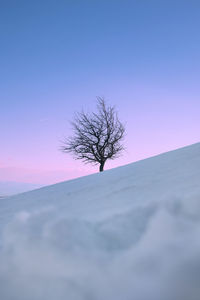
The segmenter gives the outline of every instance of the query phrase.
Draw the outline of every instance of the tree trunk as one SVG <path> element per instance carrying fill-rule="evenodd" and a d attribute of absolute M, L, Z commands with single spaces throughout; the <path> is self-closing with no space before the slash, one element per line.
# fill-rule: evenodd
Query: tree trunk
<path fill-rule="evenodd" d="M 104 162 L 100 164 L 99 172 L 105 171 L 104 170 L 104 165 L 105 163 Z"/>

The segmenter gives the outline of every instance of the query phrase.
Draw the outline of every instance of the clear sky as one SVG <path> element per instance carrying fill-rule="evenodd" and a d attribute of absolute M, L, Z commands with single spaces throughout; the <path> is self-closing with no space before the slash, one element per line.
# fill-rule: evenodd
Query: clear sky
<path fill-rule="evenodd" d="M 123 157 L 108 164 L 106 168 L 118 166 L 199 141 L 200 133 L 200 23 L 200 1 L 186 0 L 98 0 L 37 0 L 33 1 L 9 0 L 0 0 L 0 180 L 7 180 L 40 183 L 49 183 L 71 178 L 97 171 L 97 168 L 84 165 L 79 161 L 74 161 L 71 156 L 59 152 L 61 139 L 71 133 L 69 122 L 73 117 L 73 113 L 83 108 L 90 110 L 95 109 L 95 96 L 102 96 L 117 107 L 121 120 L 126 123 L 127 132 L 126 141 L 126 151 Z"/>

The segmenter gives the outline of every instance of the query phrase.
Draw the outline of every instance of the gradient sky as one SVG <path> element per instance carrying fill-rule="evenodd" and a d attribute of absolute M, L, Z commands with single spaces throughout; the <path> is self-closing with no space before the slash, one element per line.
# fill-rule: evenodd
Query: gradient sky
<path fill-rule="evenodd" d="M 121 120 L 126 123 L 127 132 L 126 141 L 126 151 L 122 158 L 107 164 L 106 168 L 118 166 L 199 141 L 200 131 L 200 33 L 200 1 L 168 0 L 98 0 L 42 0 L 29 1 L 0 0 L 0 173 L 0 180 L 6 180 L 40 183 L 50 183 L 98 171 L 96 167 L 84 165 L 79 161 L 74 161 L 71 156 L 59 152 L 60 141 L 71 132 L 69 122 L 73 117 L 73 113 L 82 109 L 91 110 L 95 108 L 95 96 L 102 96 L 117 107 Z"/>

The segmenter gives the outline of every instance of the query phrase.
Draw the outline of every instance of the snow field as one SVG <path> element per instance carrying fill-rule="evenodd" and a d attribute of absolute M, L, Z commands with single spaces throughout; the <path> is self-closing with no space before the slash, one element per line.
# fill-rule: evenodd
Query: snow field
<path fill-rule="evenodd" d="M 200 143 L 122 167 L 101 173 L 62 183 L 8 198 L 0 200 L 0 299 L 5 300 L 127 300 L 199 300 L 200 295 Z"/>

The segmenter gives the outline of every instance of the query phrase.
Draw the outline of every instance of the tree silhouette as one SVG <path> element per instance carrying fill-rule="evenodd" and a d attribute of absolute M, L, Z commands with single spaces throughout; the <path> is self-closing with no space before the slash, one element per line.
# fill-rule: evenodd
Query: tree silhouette
<path fill-rule="evenodd" d="M 62 151 L 68 153 L 72 153 L 76 159 L 80 159 L 85 163 L 100 164 L 99 170 L 101 173 L 104 169 L 104 166 L 107 160 L 112 159 L 112 160 L 118 157 L 124 149 L 122 142 L 125 132 L 125 128 L 123 124 L 119 121 L 117 113 L 114 106 L 107 106 L 105 100 L 99 97 L 97 99 L 97 111 L 90 114 L 84 112 L 76 113 L 74 120 L 71 124 L 73 128 L 73 135 L 65 140 L 63 143 Z"/>

